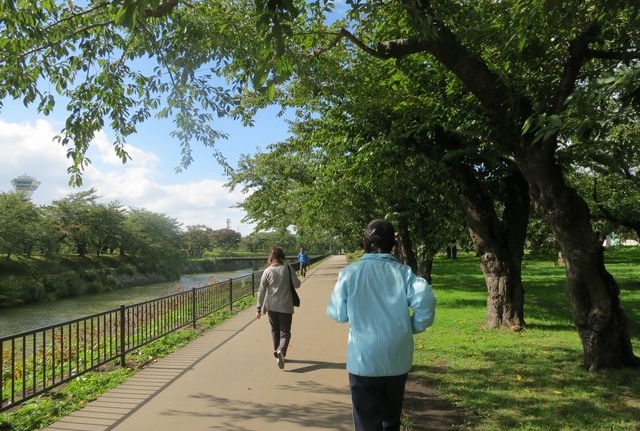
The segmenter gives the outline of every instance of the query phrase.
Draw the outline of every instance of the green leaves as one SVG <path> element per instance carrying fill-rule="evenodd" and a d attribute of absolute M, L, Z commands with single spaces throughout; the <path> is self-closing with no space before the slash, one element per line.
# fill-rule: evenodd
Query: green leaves
<path fill-rule="evenodd" d="M 139 19 L 145 15 L 155 16 L 164 14 L 165 10 L 157 11 L 155 10 L 160 9 L 164 1 L 160 0 L 124 0 L 122 6 L 116 9 L 116 12 L 113 19 L 116 25 L 123 26 L 131 30 L 135 28 Z M 167 14 L 177 2 L 176 0 L 165 0 L 164 5 Z"/>
<path fill-rule="evenodd" d="M 124 25 L 130 29 L 134 29 L 138 13 L 138 7 L 136 1 L 126 1 L 124 6 L 118 10 L 114 18 L 114 23 L 117 25 Z"/>

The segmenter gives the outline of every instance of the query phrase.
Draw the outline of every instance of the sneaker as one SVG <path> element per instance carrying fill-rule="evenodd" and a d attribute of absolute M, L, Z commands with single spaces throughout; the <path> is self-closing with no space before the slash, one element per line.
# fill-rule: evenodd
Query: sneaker
<path fill-rule="evenodd" d="M 280 369 L 283 369 L 285 364 L 285 360 L 284 356 L 281 351 L 278 351 L 277 354 L 277 364 Z"/>

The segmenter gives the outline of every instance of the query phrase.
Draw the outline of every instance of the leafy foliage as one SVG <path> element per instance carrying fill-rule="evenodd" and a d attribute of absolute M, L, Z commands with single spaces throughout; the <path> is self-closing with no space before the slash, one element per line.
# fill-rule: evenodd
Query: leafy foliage
<path fill-rule="evenodd" d="M 34 247 L 42 240 L 43 230 L 39 229 L 41 225 L 42 214 L 36 206 L 20 192 L 15 193 L 0 193 L 0 252 L 5 254 L 6 258 L 10 258 L 13 253 L 19 253 L 30 255 Z"/>
<path fill-rule="evenodd" d="M 83 169 L 90 163 L 85 154 L 96 132 L 107 127 L 115 133 L 114 150 L 123 163 L 130 159 L 124 147 L 127 137 L 136 132 L 139 124 L 154 116 L 160 119 L 171 118 L 176 126 L 173 136 L 181 143 L 182 155 L 177 170 L 187 167 L 192 160 L 191 145 L 196 142 L 213 148 L 216 160 L 225 166 L 224 156 L 214 148 L 216 141 L 227 137 L 211 125 L 217 117 L 231 115 L 238 102 L 231 90 L 216 84 L 224 75 L 240 70 L 229 62 L 231 48 L 250 45 L 251 37 L 243 29 L 253 21 L 249 2 L 226 2 L 214 4 L 210 2 L 185 3 L 175 0 L 113 1 L 92 0 L 85 2 L 3 2 L 0 11 L 0 101 L 10 98 L 22 100 L 25 106 L 35 106 L 38 111 L 46 115 L 52 113 L 58 102 L 67 100 L 68 117 L 57 141 L 68 148 L 70 183 L 81 185 Z M 244 89 L 246 78 L 236 76 L 237 90 Z M 252 48 L 248 47 L 245 58 L 250 60 Z"/>
<path fill-rule="evenodd" d="M 213 230 L 210 233 L 210 243 L 212 248 L 217 248 L 222 250 L 225 254 L 228 252 L 237 248 L 239 244 L 242 237 L 240 233 L 229 228 Z"/>

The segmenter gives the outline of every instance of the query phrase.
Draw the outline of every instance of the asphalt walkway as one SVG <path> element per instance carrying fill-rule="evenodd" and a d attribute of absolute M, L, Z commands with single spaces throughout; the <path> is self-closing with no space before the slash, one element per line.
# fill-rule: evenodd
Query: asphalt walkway
<path fill-rule="evenodd" d="M 302 303 L 294 315 L 291 341 L 284 371 L 278 368 L 272 353 L 270 330 L 267 317 L 255 320 L 255 308 L 244 311 L 216 327 L 178 351 L 144 368 L 127 381 L 76 412 L 47 427 L 44 431 L 181 431 L 230 430 L 243 431 L 352 430 L 351 407 L 347 373 L 345 369 L 347 326 L 335 323 L 326 316 L 326 305 L 340 270 L 346 263 L 344 256 L 334 256 L 310 269 L 299 291 Z M 451 429 L 447 407 L 411 376 L 405 399 L 409 409 L 429 408 L 430 418 L 419 412 L 409 415 L 415 423 L 413 431 Z"/>

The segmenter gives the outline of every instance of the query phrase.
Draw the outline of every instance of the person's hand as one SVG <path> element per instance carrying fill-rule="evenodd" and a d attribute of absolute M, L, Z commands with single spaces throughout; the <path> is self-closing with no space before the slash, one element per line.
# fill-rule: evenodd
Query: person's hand
<path fill-rule="evenodd" d="M 260 318 L 262 314 L 260 309 L 258 309 L 256 313 L 256 319 L 260 319 Z"/>

